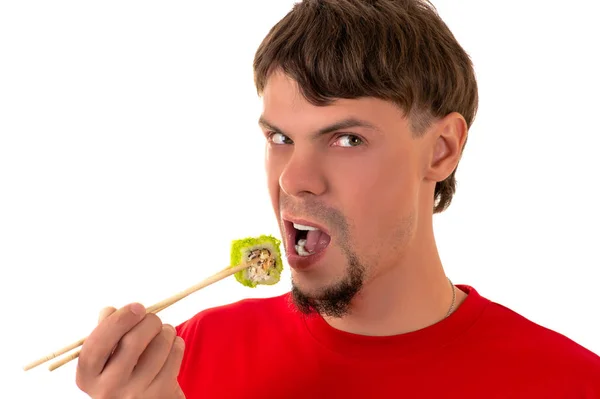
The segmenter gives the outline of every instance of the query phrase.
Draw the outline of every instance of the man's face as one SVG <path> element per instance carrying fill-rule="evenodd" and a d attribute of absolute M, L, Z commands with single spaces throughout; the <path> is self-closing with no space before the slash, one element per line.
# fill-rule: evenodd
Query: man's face
<path fill-rule="evenodd" d="M 422 176 L 422 140 L 412 138 L 408 123 L 400 109 L 391 103 L 376 99 L 339 100 L 331 105 L 321 107 L 312 105 L 303 98 L 294 81 L 280 73 L 273 73 L 263 93 L 263 112 L 260 125 L 267 139 L 265 163 L 271 200 L 280 226 L 288 262 L 292 269 L 293 296 L 302 311 L 311 309 L 333 316 L 343 316 L 348 310 L 351 299 L 368 282 L 396 264 L 412 237 L 415 229 Z M 319 229 L 307 231 L 301 225 Z M 304 239 L 303 245 L 297 245 L 299 239 Z"/>

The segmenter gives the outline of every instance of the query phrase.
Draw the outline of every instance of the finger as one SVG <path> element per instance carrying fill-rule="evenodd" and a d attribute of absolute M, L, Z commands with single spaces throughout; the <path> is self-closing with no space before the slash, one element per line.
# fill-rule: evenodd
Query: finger
<path fill-rule="evenodd" d="M 155 392 L 159 394 L 165 390 L 177 386 L 177 379 L 183 358 L 185 349 L 185 345 L 184 340 L 177 335 L 174 340 L 173 345 L 165 363 L 156 377 L 152 382 L 149 388 L 149 392 Z"/>
<path fill-rule="evenodd" d="M 112 314 L 117 311 L 117 309 L 113 307 L 104 307 L 99 313 L 98 320 L 98 324 L 99 324 L 105 319 Z"/>
<path fill-rule="evenodd" d="M 132 373 L 132 384 L 137 388 L 135 392 L 141 392 L 145 391 L 158 374 L 167 360 L 172 348 L 176 335 L 175 329 L 169 325 L 163 325 L 161 333 L 154 338 L 140 357 Z"/>
<path fill-rule="evenodd" d="M 104 319 L 93 331 L 83 344 L 79 357 L 77 369 L 79 374 L 85 377 L 92 378 L 100 374 L 113 350 L 122 337 L 143 319 L 146 312 L 144 307 L 140 304 L 135 303 L 124 307 L 114 312 Z"/>
<path fill-rule="evenodd" d="M 112 314 L 117 311 L 117 309 L 113 307 L 105 307 L 99 312 L 98 319 L 98 324 L 99 324 L 105 319 Z M 111 355 L 115 348 L 114 346 L 111 350 Z"/>
<path fill-rule="evenodd" d="M 135 326 L 122 337 L 112 355 L 108 361 L 102 373 L 104 381 L 128 381 L 131 377 L 134 368 L 140 357 L 152 341 L 156 337 L 161 333 L 162 323 L 158 316 L 154 314 L 147 314 L 142 321 Z"/>

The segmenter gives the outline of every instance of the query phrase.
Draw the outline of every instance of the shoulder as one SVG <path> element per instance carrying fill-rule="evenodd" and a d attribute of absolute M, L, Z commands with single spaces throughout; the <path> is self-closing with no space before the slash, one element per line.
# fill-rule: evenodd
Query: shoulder
<path fill-rule="evenodd" d="M 478 323 L 473 326 L 472 334 L 476 334 L 478 339 L 500 357 L 516 365 L 523 370 L 543 370 L 546 379 L 554 377 L 568 381 L 584 384 L 594 383 L 595 388 L 600 389 L 600 356 L 561 333 L 539 324 L 509 308 L 496 302 L 490 301 Z"/>
<path fill-rule="evenodd" d="M 504 334 L 514 339 L 518 339 L 521 343 L 535 347 L 543 348 L 553 353 L 559 354 L 563 353 L 567 355 L 574 354 L 578 354 L 600 360 L 600 357 L 582 346 L 567 336 L 555 330 L 551 329 L 533 321 L 514 310 L 497 302 L 490 302 L 490 303 L 484 316 L 487 320 L 496 330 L 500 329 Z"/>

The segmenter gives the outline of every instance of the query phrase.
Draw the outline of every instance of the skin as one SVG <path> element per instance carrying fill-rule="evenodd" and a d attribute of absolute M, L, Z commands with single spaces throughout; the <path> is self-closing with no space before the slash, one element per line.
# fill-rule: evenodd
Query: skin
<path fill-rule="evenodd" d="M 445 179 L 457 165 L 467 134 L 467 127 L 463 117 L 454 113 L 436 121 L 422 137 L 414 139 L 407 119 L 399 108 L 388 102 L 372 98 L 336 101 L 333 105 L 322 107 L 311 105 L 301 95 L 295 82 L 278 72 L 271 76 L 263 94 L 263 111 L 261 126 L 267 140 L 265 161 L 269 192 L 277 219 L 281 224 L 282 216 L 304 219 L 324 226 L 331 234 L 331 242 L 324 257 L 314 266 L 305 270 L 292 270 L 294 288 L 303 296 L 317 300 L 330 288 L 348 280 L 352 261 L 362 270 L 360 290 L 351 299 L 341 315 L 324 313 L 325 320 L 335 328 L 353 333 L 378 336 L 398 334 L 420 329 L 444 319 L 451 303 L 452 289 L 445 276 L 435 243 L 432 225 L 433 193 L 436 182 Z M 108 308 L 101 312 L 98 325 L 82 346 L 76 373 L 77 386 L 94 399 L 143 398 L 180 399 L 185 397 L 177 382 L 185 345 L 172 326 L 165 324 L 154 314 L 146 314 L 143 305 L 134 303 L 120 309 Z M 371 127 L 353 126 L 318 135 L 317 131 L 350 118 L 365 122 Z M 465 294 L 457 289 L 456 309 L 465 298 Z"/>
<path fill-rule="evenodd" d="M 400 108 L 389 102 L 373 98 L 343 99 L 326 106 L 313 106 L 301 95 L 296 82 L 277 70 L 270 76 L 263 94 L 263 111 L 259 124 L 267 140 L 265 163 L 272 206 L 280 225 L 283 218 L 300 218 L 320 225 L 331 231 L 331 242 L 324 257 L 308 269 L 292 269 L 293 284 L 296 290 L 307 298 L 323 298 L 325 290 L 347 280 L 349 271 L 348 243 L 363 268 L 362 286 L 342 315 L 323 314 L 329 324 L 338 329 L 353 333 L 380 336 L 414 331 L 436 323 L 446 316 L 452 302 L 452 288 L 445 275 L 435 242 L 432 223 L 433 195 L 435 183 L 448 177 L 457 165 L 467 136 L 467 124 L 461 115 L 453 113 L 434 122 L 425 134 L 418 138 L 413 137 L 409 122 Z M 349 118 L 365 121 L 372 127 L 354 126 L 319 135 L 317 131 Z M 465 298 L 465 292 L 456 289 L 457 299 L 455 309 Z M 342 216 L 335 219 L 326 216 L 332 213 Z M 282 226 L 282 237 L 287 233 Z"/>
<path fill-rule="evenodd" d="M 145 314 L 145 309 L 141 304 L 133 303 L 118 310 L 108 307 L 100 312 L 98 325 L 83 344 L 78 361 L 76 373 L 76 382 L 78 387 L 92 398 L 112 399 L 123 398 L 168 399 L 181 399 L 185 397 L 178 384 L 177 379 L 184 351 L 184 342 L 180 337 L 176 337 L 175 329 L 171 325 L 165 324 L 154 314 Z"/>

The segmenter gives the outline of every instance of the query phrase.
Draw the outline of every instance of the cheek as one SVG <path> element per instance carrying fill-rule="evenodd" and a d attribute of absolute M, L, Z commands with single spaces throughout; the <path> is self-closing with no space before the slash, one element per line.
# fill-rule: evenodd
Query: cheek
<path fill-rule="evenodd" d="M 352 222 L 355 237 L 360 237 L 360 242 L 368 242 L 373 245 L 373 238 L 378 242 L 385 241 L 393 232 L 398 230 L 398 225 L 412 215 L 417 205 L 418 184 L 415 180 L 414 162 L 400 154 L 392 158 L 379 156 L 361 162 L 360 167 L 346 168 L 346 174 L 340 175 L 340 179 L 343 183 L 341 189 L 345 193 L 341 195 L 346 199 L 343 206 L 347 217 Z"/>
<path fill-rule="evenodd" d="M 279 196 L 280 190 L 279 181 L 283 168 L 284 162 L 281 158 L 281 156 L 276 156 L 273 151 L 269 149 L 268 144 L 265 153 L 265 173 L 268 191 L 270 196 L 273 207 L 277 212 L 279 209 Z"/>

